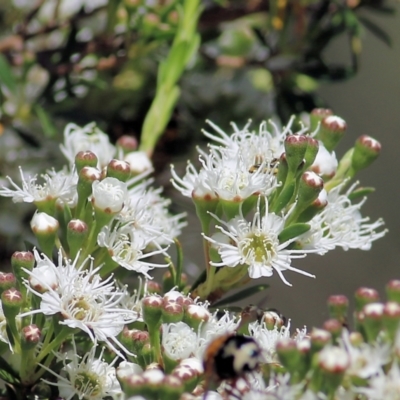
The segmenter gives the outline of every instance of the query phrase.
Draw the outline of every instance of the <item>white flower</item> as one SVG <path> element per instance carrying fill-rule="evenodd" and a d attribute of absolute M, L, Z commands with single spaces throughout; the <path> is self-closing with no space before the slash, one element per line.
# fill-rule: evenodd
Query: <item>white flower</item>
<path fill-rule="evenodd" d="M 123 291 L 116 290 L 111 276 L 103 281 L 97 273 L 100 268 L 93 269 L 93 260 L 88 258 L 78 267 L 79 253 L 73 263 L 69 260 L 63 260 L 60 249 L 57 267 L 44 254 L 42 259 L 36 251 L 35 257 L 38 262 L 45 260 L 49 268 L 52 268 L 54 273 L 57 277 L 58 283 L 56 287 L 42 279 L 42 286 L 48 290 L 42 293 L 31 287 L 28 281 L 24 281 L 29 290 L 41 298 L 39 310 L 33 310 L 22 315 L 29 315 L 41 312 L 45 315 L 61 314 L 60 324 L 79 329 L 87 333 L 92 341 L 104 341 L 116 352 L 120 354 L 114 344 L 122 348 L 116 337 L 123 329 L 126 324 L 134 321 L 136 313 L 130 310 L 122 309 L 119 305 L 121 299 L 124 295 Z M 23 270 L 38 282 L 41 277 L 41 269 L 35 268 L 31 271 Z"/>
<path fill-rule="evenodd" d="M 318 214 L 310 221 L 311 230 L 297 238 L 298 243 L 305 249 L 313 249 L 317 250 L 319 254 L 325 254 L 327 251 L 339 246 L 345 250 L 352 249 L 370 250 L 372 242 L 382 237 L 386 234 L 387 230 L 381 229 L 384 224 L 383 220 L 379 219 L 373 223 L 369 223 L 369 217 L 362 217 L 359 210 L 367 198 L 356 204 L 352 204 L 348 197 L 354 190 L 358 183 L 354 183 L 345 194 L 339 194 L 347 182 L 343 182 L 342 184 L 332 189 L 328 194 L 328 203 L 322 212 Z"/>
<path fill-rule="evenodd" d="M 162 344 L 165 354 L 170 358 L 174 360 L 180 360 L 188 358 L 196 353 L 198 345 L 198 338 L 196 333 L 184 322 L 177 322 L 179 323 L 162 324 Z"/>
<path fill-rule="evenodd" d="M 123 207 L 124 203 L 128 198 L 128 192 L 126 183 L 112 177 L 108 177 L 100 181 L 94 181 L 92 185 L 92 202 L 95 207 L 104 211 L 105 212 L 112 214 L 118 213 Z"/>
<path fill-rule="evenodd" d="M 354 391 L 362 394 L 366 395 L 369 400 L 400 400 L 400 369 L 397 361 L 394 361 L 390 369 L 386 374 L 381 370 L 379 374 L 372 376 L 369 380 L 369 385 L 367 388 L 363 387 L 358 388 L 354 388 Z"/>
<path fill-rule="evenodd" d="M 40 366 L 58 378 L 56 383 L 42 379 L 48 384 L 58 386 L 60 396 L 66 400 L 70 400 L 76 395 L 79 399 L 100 400 L 107 396 L 114 396 L 122 393 L 120 385 L 116 377 L 115 369 L 113 365 L 117 358 L 117 356 L 111 364 L 106 363 L 103 359 L 104 348 L 103 347 L 98 358 L 96 357 L 97 343 L 93 345 L 89 352 L 82 357 L 78 355 L 74 339 L 72 342 L 73 350 L 66 353 L 56 353 L 56 356 L 63 364 L 60 375 L 55 372 L 51 369 L 43 365 Z"/>
<path fill-rule="evenodd" d="M 278 237 L 284 228 L 285 224 L 285 219 L 273 213 L 268 213 L 268 206 L 267 199 L 265 199 L 265 214 L 261 217 L 260 204 L 260 198 L 259 198 L 255 215 L 252 222 L 245 220 L 240 210 L 240 216 L 233 219 L 226 223 L 214 215 L 215 218 L 227 227 L 215 226 L 222 232 L 216 234 L 211 237 L 203 236 L 217 249 L 222 261 L 220 262 L 212 262 L 211 264 L 218 267 L 225 266 L 234 267 L 238 265 L 244 264 L 249 266 L 249 276 L 254 279 L 263 276 L 272 276 L 274 269 L 285 284 L 291 286 L 281 272 L 285 270 L 291 270 L 310 277 L 315 276 L 291 266 L 291 259 L 305 257 L 307 251 L 287 249 L 288 245 L 297 239 L 295 237 L 280 244 Z"/>
<path fill-rule="evenodd" d="M 109 137 L 97 127 L 93 121 L 92 123 L 88 124 L 83 127 L 80 127 L 75 124 L 71 123 L 66 126 L 64 132 L 64 143 L 60 147 L 63 154 L 69 161 L 70 165 L 74 165 L 76 154 L 81 151 L 92 151 L 98 158 L 99 167 L 102 168 L 106 166 L 113 158 L 116 153 L 116 149 L 109 141 Z"/>
<path fill-rule="evenodd" d="M 356 376 L 365 379 L 375 375 L 381 371 L 382 367 L 390 361 L 390 348 L 389 344 L 383 344 L 373 343 L 375 344 L 362 343 L 354 347 L 350 341 L 349 331 L 344 330 L 341 338 L 339 341 L 340 345 L 347 351 L 350 359 L 350 365 L 346 373 L 351 376 Z"/>
<path fill-rule="evenodd" d="M 321 141 L 319 141 L 319 147 L 317 155 L 311 167 L 312 170 L 319 175 L 323 176 L 332 177 L 336 172 L 338 166 L 338 162 L 334 151 L 330 152 L 329 153 Z"/>
<path fill-rule="evenodd" d="M 130 227 L 122 224 L 118 222 L 114 223 L 112 221 L 111 225 L 103 227 L 97 238 L 98 246 L 107 248 L 112 259 L 117 263 L 124 268 L 144 274 L 147 278 L 151 279 L 150 275 L 146 272 L 156 267 L 167 267 L 169 264 L 159 264 L 146 261 L 145 259 L 157 254 L 165 254 L 166 249 L 159 249 L 146 253 L 144 252 L 150 242 L 143 237 L 144 236 L 138 234 Z"/>
<path fill-rule="evenodd" d="M 41 184 L 37 184 L 37 176 L 25 178 L 22 170 L 20 167 L 20 172 L 22 184 L 22 188 L 17 185 L 9 176 L 7 178 L 14 189 L 3 187 L 0 191 L 0 196 L 11 197 L 14 203 L 25 202 L 27 203 L 49 201 L 59 199 L 67 201 L 74 197 L 77 179 L 75 174 L 64 171 L 56 172 L 52 171 L 47 174 L 40 175 L 44 182 Z"/>

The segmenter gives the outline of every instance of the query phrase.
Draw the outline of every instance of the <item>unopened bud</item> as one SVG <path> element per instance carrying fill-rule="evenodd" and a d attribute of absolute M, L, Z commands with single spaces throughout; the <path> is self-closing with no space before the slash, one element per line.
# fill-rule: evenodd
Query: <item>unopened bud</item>
<path fill-rule="evenodd" d="M 383 325 L 383 321 L 384 305 L 381 303 L 371 303 L 366 305 L 365 305 L 362 311 L 364 317 L 362 321 L 362 325 L 366 334 L 368 341 L 374 341 L 377 337 L 381 330 Z"/>
<path fill-rule="evenodd" d="M 310 335 L 311 347 L 313 353 L 315 353 L 319 351 L 328 344 L 332 343 L 332 336 L 330 332 L 324 329 L 321 329 L 313 328 Z"/>
<path fill-rule="evenodd" d="M 90 151 L 81 151 L 76 154 L 75 159 L 75 163 L 76 169 L 78 173 L 85 167 L 96 167 L 98 163 L 98 159 L 95 153 L 94 153 Z"/>
<path fill-rule="evenodd" d="M 138 142 L 136 138 L 132 136 L 124 135 L 117 140 L 116 145 L 118 148 L 122 149 L 124 154 L 135 151 L 136 150 L 138 146 Z M 134 1 L 138 2 L 141 0 L 135 0 Z"/>
<path fill-rule="evenodd" d="M 400 323 L 400 304 L 396 302 L 388 302 L 384 305 L 383 316 L 383 325 L 392 341 L 395 339 Z"/>
<path fill-rule="evenodd" d="M 321 122 L 320 128 L 316 136 L 316 139 L 321 140 L 328 152 L 333 151 L 339 142 L 346 132 L 347 126 L 346 122 L 341 118 L 337 116 L 332 115 L 324 118 Z"/>
<path fill-rule="evenodd" d="M 160 296 L 154 295 L 147 295 L 142 300 L 142 309 L 143 319 L 146 324 L 151 327 L 156 327 L 161 325 L 161 318 L 162 314 L 163 300 Z"/>
<path fill-rule="evenodd" d="M 289 170 L 296 174 L 300 166 L 304 165 L 304 159 L 308 144 L 307 136 L 303 135 L 290 135 L 286 137 L 284 142 L 286 158 L 289 168 Z"/>
<path fill-rule="evenodd" d="M 362 287 L 355 292 L 355 301 L 356 311 L 361 311 L 366 304 L 373 303 L 379 301 L 379 296 L 378 292 L 374 289 L 370 288 Z"/>
<path fill-rule="evenodd" d="M 181 321 L 182 321 L 184 310 L 182 305 L 176 302 L 171 301 L 169 302 L 164 302 L 164 304 L 162 310 L 162 317 L 163 323 L 175 323 Z"/>
<path fill-rule="evenodd" d="M 386 286 L 386 291 L 387 297 L 389 301 L 394 301 L 400 304 L 400 280 L 390 280 Z"/>
<path fill-rule="evenodd" d="M 41 332 L 39 328 L 34 324 L 32 324 L 22 328 L 21 333 L 21 344 L 23 349 L 25 350 L 29 350 L 34 348 L 39 344 L 41 337 Z"/>
<path fill-rule="evenodd" d="M 12 273 L 10 273 L 0 272 L 0 295 L 6 290 L 16 286 L 16 278 L 14 274 Z"/>
<path fill-rule="evenodd" d="M 325 117 L 332 116 L 333 114 L 332 110 L 328 109 L 318 108 L 311 110 L 310 117 L 310 131 L 313 132 L 317 129 L 320 123 Z"/>
<path fill-rule="evenodd" d="M 131 174 L 130 166 L 128 162 L 120 160 L 112 159 L 109 163 L 107 167 L 107 171 L 106 176 L 115 178 L 123 182 L 126 182 L 129 178 Z"/>
<path fill-rule="evenodd" d="M 347 297 L 343 295 L 333 295 L 328 298 L 328 306 L 329 312 L 331 317 L 336 319 L 342 323 L 346 322 L 348 308 L 349 304 L 349 301 Z"/>
<path fill-rule="evenodd" d="M 208 310 L 207 310 L 202 306 L 195 304 L 191 304 L 186 307 L 183 321 L 196 331 L 200 325 L 201 324 L 203 324 L 209 320 L 211 315 L 210 314 Z"/>
<path fill-rule="evenodd" d="M 381 151 L 381 144 L 376 140 L 366 135 L 363 135 L 357 139 L 355 144 L 351 162 L 352 169 L 356 172 L 369 166 L 372 162 L 376 160 L 379 155 Z"/>
<path fill-rule="evenodd" d="M 55 245 L 55 241 L 59 227 L 59 223 L 56 219 L 49 215 L 45 213 L 41 212 L 36 212 L 33 217 L 31 221 L 31 228 L 37 239 L 41 249 L 48 257 L 52 256 L 53 249 Z"/>
<path fill-rule="evenodd" d="M 124 160 L 129 163 L 130 167 L 131 174 L 135 176 L 136 175 L 138 175 L 147 171 L 151 171 L 153 170 L 153 166 L 151 161 L 146 153 L 141 151 L 135 151 L 129 153 L 125 155 Z"/>
<path fill-rule="evenodd" d="M 14 319 L 17 314 L 19 313 L 24 300 L 21 292 L 14 288 L 11 288 L 6 290 L 1 294 L 1 298 L 3 309 L 4 314 L 7 319 Z"/>
<path fill-rule="evenodd" d="M 343 329 L 343 325 L 342 324 L 339 320 L 335 319 L 332 318 L 324 322 L 323 327 L 326 331 L 330 332 L 334 342 L 341 334 Z"/>

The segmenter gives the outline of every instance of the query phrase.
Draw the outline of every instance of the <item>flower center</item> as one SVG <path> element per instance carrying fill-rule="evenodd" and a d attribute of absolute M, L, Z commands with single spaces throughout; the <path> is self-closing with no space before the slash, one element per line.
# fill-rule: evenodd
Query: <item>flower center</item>
<path fill-rule="evenodd" d="M 77 374 L 74 382 L 74 386 L 76 390 L 80 393 L 84 393 L 86 395 L 85 398 L 88 396 L 92 397 L 96 397 L 101 391 L 101 387 L 98 375 L 97 374 L 87 373 L 81 373 Z"/>
<path fill-rule="evenodd" d="M 268 235 L 261 233 L 252 233 L 245 239 L 247 239 L 242 246 L 242 252 L 246 258 L 246 259 L 250 260 L 250 259 L 257 263 L 270 264 L 273 258 L 276 256 L 277 252 L 276 248 L 278 244 L 277 239 Z"/>

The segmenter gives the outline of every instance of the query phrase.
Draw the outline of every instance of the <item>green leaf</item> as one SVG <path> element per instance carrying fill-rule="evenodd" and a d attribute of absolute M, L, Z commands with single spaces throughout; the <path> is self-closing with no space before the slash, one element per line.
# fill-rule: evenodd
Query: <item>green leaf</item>
<path fill-rule="evenodd" d="M 260 284 L 258 285 L 252 286 L 242 290 L 217 302 L 213 305 L 214 308 L 239 301 L 251 296 L 268 288 L 270 286 L 267 284 Z"/>
<path fill-rule="evenodd" d="M 310 229 L 310 225 L 306 223 L 295 223 L 286 228 L 279 234 L 278 238 L 280 243 L 283 243 L 306 232 Z"/>
<path fill-rule="evenodd" d="M 2 358 L 0 358 L 0 378 L 6 382 L 12 384 L 19 383 L 20 381 L 18 376 L 16 373 L 6 361 Z"/>
<path fill-rule="evenodd" d="M 6 58 L 0 52 L 0 82 L 6 86 L 11 92 L 15 93 L 17 89 L 17 84 L 11 68 Z"/>
<path fill-rule="evenodd" d="M 52 138 L 56 136 L 57 130 L 51 120 L 47 112 L 39 105 L 34 105 L 34 110 L 41 124 L 43 131 L 44 135 L 48 138 Z"/>
<path fill-rule="evenodd" d="M 386 32 L 379 26 L 372 21 L 364 17 L 359 17 L 359 19 L 364 26 L 374 35 L 383 42 L 389 47 L 392 47 L 392 41 L 388 33 Z"/>
<path fill-rule="evenodd" d="M 375 188 L 371 187 L 361 187 L 359 188 L 348 195 L 349 200 L 353 201 L 360 198 L 364 197 L 371 193 L 375 192 Z"/>

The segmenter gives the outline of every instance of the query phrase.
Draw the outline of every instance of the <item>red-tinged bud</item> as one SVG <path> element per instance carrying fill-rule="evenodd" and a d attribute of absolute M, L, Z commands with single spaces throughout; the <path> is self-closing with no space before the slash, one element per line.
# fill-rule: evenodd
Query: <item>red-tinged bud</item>
<path fill-rule="evenodd" d="M 147 369 L 142 375 L 144 379 L 145 383 L 143 395 L 147 398 L 152 398 L 156 399 L 161 391 L 165 375 L 161 369 L 155 368 L 153 369 Z M 148 393 L 147 397 L 145 395 Z"/>
<path fill-rule="evenodd" d="M 75 159 L 75 163 L 76 169 L 78 173 L 85 167 L 96 167 L 98 163 L 98 159 L 96 155 L 96 154 L 91 151 L 81 151 L 76 154 Z"/>
<path fill-rule="evenodd" d="M 317 365 L 312 378 L 311 384 L 312 388 L 318 392 L 326 393 L 331 398 L 341 384 L 346 371 L 350 364 L 350 360 L 346 351 L 341 348 L 333 346 L 327 346 L 317 355 Z"/>
<path fill-rule="evenodd" d="M 160 296 L 156 295 L 148 295 L 142 299 L 142 309 L 143 319 L 145 323 L 149 326 L 149 329 L 157 329 L 158 326 L 161 325 L 161 320 L 163 304 L 163 300 Z"/>
<path fill-rule="evenodd" d="M 324 118 L 321 122 L 320 128 L 316 136 L 316 139 L 321 140 L 328 152 L 332 152 L 346 132 L 347 126 L 346 122 L 341 118 L 337 116 L 332 115 Z"/>
<path fill-rule="evenodd" d="M 185 308 L 185 309 L 189 306 L 193 304 L 194 304 L 194 300 L 192 298 L 188 297 L 184 297 L 183 304 L 183 305 Z"/>
<path fill-rule="evenodd" d="M 303 211 L 315 201 L 318 197 L 324 186 L 324 182 L 323 179 L 313 172 L 311 171 L 304 172 L 299 181 L 298 195 L 295 214 L 297 215 Z"/>
<path fill-rule="evenodd" d="M 301 362 L 301 356 L 299 350 L 298 350 L 296 341 L 292 339 L 288 338 L 284 338 L 279 340 L 276 345 L 276 351 L 280 361 L 283 366 L 291 373 L 297 371 Z"/>
<path fill-rule="evenodd" d="M 211 315 L 208 310 L 207 310 L 202 306 L 196 304 L 192 304 L 185 307 L 185 312 L 184 316 L 183 321 L 184 322 L 188 325 L 195 331 L 197 331 L 197 330 L 200 325 L 205 323 L 210 319 Z"/>
<path fill-rule="evenodd" d="M 178 303 L 182 305 L 183 303 L 184 296 L 179 292 L 175 290 L 172 290 L 164 294 L 163 299 L 164 303 L 174 302 Z"/>
<path fill-rule="evenodd" d="M 179 399 L 184 390 L 184 386 L 182 382 L 177 376 L 172 375 L 168 375 L 166 376 L 165 376 L 163 381 L 162 388 L 159 393 L 159 398 L 161 398 L 167 400 L 174 400 Z"/>
<path fill-rule="evenodd" d="M 184 310 L 183 305 L 173 301 L 168 302 L 164 303 L 162 310 L 162 319 L 163 323 L 174 323 L 182 321 L 184 313 Z"/>
<path fill-rule="evenodd" d="M 286 156 L 286 159 L 288 164 L 289 170 L 295 173 L 298 171 L 299 167 L 304 165 L 304 161 L 305 155 L 308 145 L 308 141 L 307 136 L 303 135 L 290 135 L 285 138 L 284 144 Z"/>
<path fill-rule="evenodd" d="M 30 350 L 34 348 L 39 344 L 41 337 L 41 333 L 40 329 L 34 324 L 32 324 L 22 328 L 21 333 L 21 345 L 24 350 Z"/>
<path fill-rule="evenodd" d="M 127 376 L 123 376 L 119 377 L 117 373 L 117 377 L 120 383 L 124 393 L 127 398 L 135 396 L 144 396 L 145 392 L 146 383 L 144 377 L 138 374 L 132 374 Z"/>
<path fill-rule="evenodd" d="M 363 135 L 357 139 L 355 144 L 351 162 L 352 169 L 356 172 L 367 167 L 375 161 L 380 154 L 381 150 L 381 144 L 376 140 L 366 135 Z"/>
<path fill-rule="evenodd" d="M 11 260 L 11 264 L 13 272 L 18 282 L 22 283 L 22 278 L 28 279 L 27 273 L 23 271 L 23 268 L 31 272 L 35 264 L 35 259 L 33 253 L 29 251 L 17 251 L 12 254 Z M 20 289 L 23 289 L 21 284 Z"/>
<path fill-rule="evenodd" d="M 378 293 L 375 289 L 362 287 L 355 292 L 355 301 L 356 311 L 361 311 L 366 304 L 373 303 L 379 301 L 379 295 Z"/>
<path fill-rule="evenodd" d="M 134 354 L 141 354 L 143 348 L 145 344 L 149 343 L 149 333 L 146 331 L 142 331 L 135 329 L 129 330 L 128 328 L 124 328 L 120 338 L 121 342 L 128 350 Z"/>
<path fill-rule="evenodd" d="M 179 366 L 175 367 L 171 374 L 171 375 L 176 377 L 183 383 L 185 392 L 192 392 L 196 386 L 199 380 L 199 378 L 198 371 L 192 368 L 182 365 L 177 365 Z"/>
<path fill-rule="evenodd" d="M 23 297 L 20 291 L 14 288 L 11 288 L 6 290 L 1 294 L 1 298 L 3 309 L 4 314 L 7 319 L 14 319 L 17 314 L 19 313 L 24 301 Z"/>
<path fill-rule="evenodd" d="M 343 295 L 333 295 L 328 298 L 328 306 L 329 312 L 331 317 L 336 319 L 342 323 L 346 321 L 349 303 L 349 301 L 347 297 Z"/>
<path fill-rule="evenodd" d="M 160 294 L 162 293 L 162 289 L 160 284 L 158 282 L 152 281 L 148 281 L 147 284 L 147 293 L 150 294 Z"/>
<path fill-rule="evenodd" d="M 122 361 L 118 366 L 116 370 L 116 376 L 118 380 L 121 384 L 123 387 L 123 382 L 130 378 L 132 375 L 137 376 L 141 375 L 143 371 L 143 370 L 140 366 L 140 365 L 126 361 Z"/>
<path fill-rule="evenodd" d="M 386 286 L 386 291 L 387 297 L 389 301 L 394 301 L 400 304 L 400 280 L 390 280 Z"/>
<path fill-rule="evenodd" d="M 132 136 L 124 135 L 117 140 L 116 145 L 118 148 L 122 149 L 124 154 L 135 151 L 138 147 L 138 142 L 136 138 Z M 127 0 L 129 1 L 133 1 L 137 2 L 141 0 Z"/>
<path fill-rule="evenodd" d="M 330 332 L 324 329 L 320 329 L 314 328 L 311 332 L 310 337 L 312 353 L 315 353 L 319 351 L 328 344 L 332 344 L 332 336 Z"/>
<path fill-rule="evenodd" d="M 113 177 L 123 182 L 127 181 L 131 175 L 131 171 L 129 163 L 125 161 L 113 159 L 109 163 L 107 167 L 106 177 Z"/>
<path fill-rule="evenodd" d="M 392 341 L 394 341 L 400 324 L 400 304 L 396 302 L 392 302 L 388 301 L 384 306 L 383 315 L 383 325 L 388 334 Z"/>
<path fill-rule="evenodd" d="M 271 310 L 264 312 L 261 318 L 262 318 L 262 322 L 266 324 L 265 325 L 268 330 L 272 330 L 276 328 L 280 329 L 284 324 L 285 326 L 285 318 L 284 318 L 278 313 L 272 310 Z"/>
<path fill-rule="evenodd" d="M 342 324 L 339 320 L 335 319 L 332 318 L 324 322 L 323 327 L 326 331 L 330 332 L 334 342 L 341 334 L 343 329 L 343 325 Z"/>
<path fill-rule="evenodd" d="M 77 219 L 72 219 L 67 226 L 67 240 L 70 250 L 70 255 L 73 260 L 83 246 L 84 245 L 89 233 L 88 226 L 84 221 Z"/>
<path fill-rule="evenodd" d="M 91 167 L 83 167 L 80 171 L 78 175 L 79 176 L 78 180 L 77 189 L 78 197 L 77 212 L 78 216 L 82 209 L 86 204 L 89 197 L 92 193 L 92 183 L 101 179 L 101 172 L 97 168 Z"/>
<path fill-rule="evenodd" d="M 318 108 L 311 110 L 310 117 L 310 131 L 313 132 L 317 129 L 320 123 L 325 117 L 332 116 L 333 114 L 332 110 L 328 109 Z"/>
<path fill-rule="evenodd" d="M 369 303 L 363 307 L 362 314 L 363 312 L 364 317 L 362 321 L 362 326 L 366 334 L 367 340 L 371 342 L 375 341 L 381 330 L 382 330 L 383 322 L 384 305 L 381 303 Z"/>
<path fill-rule="evenodd" d="M 16 278 L 14 274 L 12 273 L 10 273 L 0 272 L 0 295 L 6 290 L 16 286 Z"/>
<path fill-rule="evenodd" d="M 324 208 L 327 206 L 328 202 L 328 197 L 326 189 L 322 189 L 317 198 L 301 213 L 297 219 L 297 223 L 298 222 L 304 223 L 309 221 Z"/>

